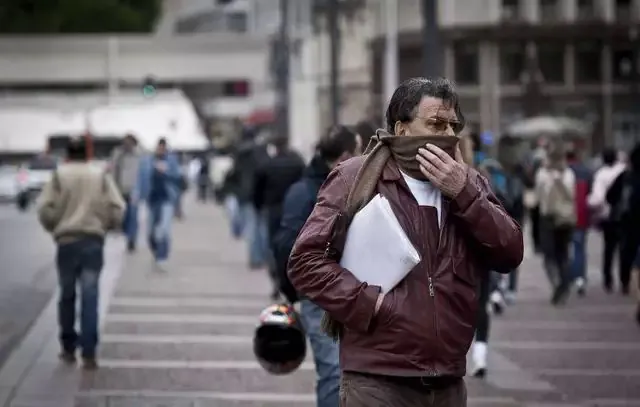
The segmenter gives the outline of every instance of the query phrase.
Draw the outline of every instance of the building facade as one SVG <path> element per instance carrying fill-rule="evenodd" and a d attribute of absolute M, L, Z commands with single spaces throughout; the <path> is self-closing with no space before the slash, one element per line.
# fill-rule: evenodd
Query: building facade
<path fill-rule="evenodd" d="M 512 121 L 534 114 L 550 114 L 576 117 L 593 123 L 592 147 L 596 150 L 607 144 L 627 149 L 640 139 L 640 65 L 637 58 L 640 48 L 640 0 L 448 0 L 439 2 L 439 26 L 444 45 L 445 75 L 456 80 L 469 121 L 480 129 L 501 132 Z M 398 0 L 399 32 L 399 80 L 421 75 L 422 67 L 421 0 Z M 372 102 L 381 106 L 384 48 L 384 26 L 379 4 L 370 0 L 370 14 L 375 22 L 371 41 L 372 75 L 371 88 Z"/>

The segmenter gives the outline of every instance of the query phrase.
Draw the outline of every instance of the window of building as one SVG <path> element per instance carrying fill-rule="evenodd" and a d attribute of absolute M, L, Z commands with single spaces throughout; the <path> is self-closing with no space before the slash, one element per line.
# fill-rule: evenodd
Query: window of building
<path fill-rule="evenodd" d="M 622 47 L 612 50 L 612 80 L 618 82 L 628 82 L 634 80 L 638 73 L 637 72 L 638 68 L 634 62 L 634 52 L 631 46 L 627 47 Z"/>
<path fill-rule="evenodd" d="M 544 82 L 559 84 L 564 83 L 565 51 L 565 44 L 559 43 L 541 43 L 537 45 L 538 64 L 543 77 Z"/>
<path fill-rule="evenodd" d="M 575 44 L 574 50 L 575 54 L 575 61 L 574 65 L 575 69 L 575 77 L 576 83 L 582 84 L 599 83 L 602 79 L 602 46 L 596 42 L 583 42 Z"/>
<path fill-rule="evenodd" d="M 229 32 L 243 33 L 247 32 L 248 28 L 248 20 L 246 12 L 226 12 L 226 18 L 227 28 Z"/>
<path fill-rule="evenodd" d="M 594 0 L 577 0 L 577 20 L 592 20 L 597 17 L 596 6 Z"/>
<path fill-rule="evenodd" d="M 632 0 L 615 0 L 615 8 L 616 20 L 621 21 L 627 21 L 631 18 L 632 10 Z"/>
<path fill-rule="evenodd" d="M 503 21 L 507 22 L 515 20 L 519 20 L 521 16 L 520 4 L 520 0 L 502 0 L 501 15 Z"/>
<path fill-rule="evenodd" d="M 251 93 L 249 82 L 246 80 L 235 80 L 231 81 L 227 81 L 222 84 L 222 92 L 223 96 L 228 97 L 248 97 Z"/>
<path fill-rule="evenodd" d="M 500 49 L 500 73 L 501 83 L 506 84 L 519 84 L 525 67 L 526 54 L 525 51 L 525 44 L 518 42 L 519 43 L 504 44 Z"/>
<path fill-rule="evenodd" d="M 560 3 L 556 0 L 540 0 L 540 17 L 541 21 L 549 22 L 561 20 L 561 14 Z"/>
<path fill-rule="evenodd" d="M 454 44 L 454 73 L 455 81 L 460 84 L 477 84 L 479 81 L 479 55 L 478 44 L 465 41 Z"/>

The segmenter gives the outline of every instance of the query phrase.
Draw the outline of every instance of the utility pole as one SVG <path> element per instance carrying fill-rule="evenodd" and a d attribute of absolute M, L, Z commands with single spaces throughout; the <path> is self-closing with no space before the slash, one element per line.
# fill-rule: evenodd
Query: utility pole
<path fill-rule="evenodd" d="M 384 92 L 383 96 L 385 99 L 382 104 L 383 110 L 382 115 L 384 124 L 385 120 L 386 111 L 385 107 L 390 100 L 398 84 L 398 19 L 398 0 L 384 0 L 379 3 L 385 16 L 385 53 Z"/>
<path fill-rule="evenodd" d="M 328 0 L 328 7 L 327 11 L 330 46 L 330 98 L 331 124 L 336 125 L 340 124 L 340 107 L 341 101 L 339 84 L 340 50 L 339 14 L 340 0 Z"/>
<path fill-rule="evenodd" d="M 439 77 L 443 76 L 443 55 L 438 22 L 438 0 L 422 0 L 423 40 L 423 53 L 424 73 L 426 77 Z"/>
<path fill-rule="evenodd" d="M 280 16 L 280 24 L 278 36 L 273 50 L 275 66 L 274 68 L 277 97 L 276 116 L 276 127 L 278 136 L 289 138 L 289 107 L 290 97 L 289 93 L 290 71 L 290 49 L 289 26 L 289 0 L 279 0 Z"/>

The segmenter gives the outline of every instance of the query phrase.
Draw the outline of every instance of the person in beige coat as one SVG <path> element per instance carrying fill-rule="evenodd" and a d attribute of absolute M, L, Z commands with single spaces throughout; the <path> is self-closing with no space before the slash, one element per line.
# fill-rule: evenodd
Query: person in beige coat
<path fill-rule="evenodd" d="M 58 307 L 58 318 L 60 329 L 61 352 L 60 357 L 63 362 L 71 364 L 76 362 L 75 350 L 81 348 L 85 369 L 97 369 L 96 352 L 98 341 L 98 304 L 99 278 L 104 261 L 103 254 L 105 236 L 109 230 L 121 228 L 125 207 L 125 203 L 111 176 L 107 174 L 87 161 L 86 146 L 82 139 L 72 140 L 67 150 L 68 160 L 55 171 L 49 183 L 45 185 L 38 202 L 38 212 L 40 223 L 53 237 L 57 246 L 56 259 L 60 292 Z M 81 292 L 81 334 L 75 331 L 76 310 L 76 289 L 79 285 Z"/>

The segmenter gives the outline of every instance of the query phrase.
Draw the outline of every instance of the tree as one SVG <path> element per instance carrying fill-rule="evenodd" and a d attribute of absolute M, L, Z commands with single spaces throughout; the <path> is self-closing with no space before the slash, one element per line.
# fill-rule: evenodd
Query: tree
<path fill-rule="evenodd" d="M 152 31 L 161 11 L 160 0 L 10 0 L 0 2 L 0 34 L 104 33 L 146 33 Z"/>

